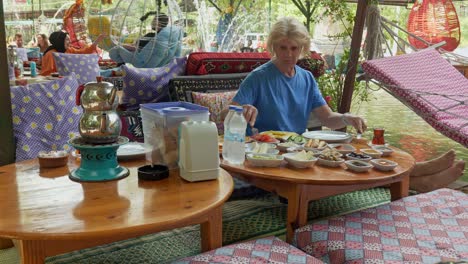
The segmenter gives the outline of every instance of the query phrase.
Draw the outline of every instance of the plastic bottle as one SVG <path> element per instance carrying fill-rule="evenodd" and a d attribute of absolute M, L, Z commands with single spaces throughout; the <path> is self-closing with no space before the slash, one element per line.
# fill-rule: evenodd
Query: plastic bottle
<path fill-rule="evenodd" d="M 243 107 L 236 107 L 235 112 L 229 120 L 228 128 L 229 130 L 229 134 L 227 139 L 224 140 L 229 142 L 227 148 L 227 161 L 232 164 L 240 164 L 244 163 L 245 159 L 245 135 L 246 131 L 247 123 L 243 115 Z"/>
<path fill-rule="evenodd" d="M 31 63 L 30 61 L 30 76 L 32 77 L 36 77 L 37 75 L 37 71 L 36 64 L 33 60 Z"/>
<path fill-rule="evenodd" d="M 224 123 L 224 138 L 222 150 L 222 156 L 224 160 L 228 160 L 228 154 L 227 150 L 229 147 L 230 142 L 229 139 L 230 135 L 229 128 L 229 121 L 235 112 L 236 106 L 234 105 L 230 105 L 229 107 L 229 111 L 225 118 Z"/>

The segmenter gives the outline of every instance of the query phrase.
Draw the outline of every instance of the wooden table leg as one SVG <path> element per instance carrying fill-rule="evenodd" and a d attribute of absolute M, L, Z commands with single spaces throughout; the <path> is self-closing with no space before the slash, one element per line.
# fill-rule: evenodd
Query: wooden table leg
<path fill-rule="evenodd" d="M 208 218 L 208 220 L 200 225 L 201 229 L 201 242 L 202 252 L 203 252 L 218 248 L 222 246 L 222 205 L 214 210 L 212 212 Z"/>
<path fill-rule="evenodd" d="M 42 241 L 38 241 L 25 240 L 21 241 L 18 241 L 18 249 L 21 261 L 21 264 L 42 264 L 45 262 L 46 254 L 46 250 L 45 245 Z"/>
<path fill-rule="evenodd" d="M 294 231 L 299 225 L 299 219 L 303 218 L 303 214 L 307 215 L 307 206 L 305 209 L 300 207 L 301 205 L 301 198 L 300 194 L 298 190 L 298 186 L 297 185 L 288 190 L 288 194 L 286 198 L 288 199 L 287 220 L 286 227 L 287 231 L 286 236 L 286 242 L 291 243 L 294 235 Z M 300 212 L 301 210 L 302 208 L 302 212 Z"/>
<path fill-rule="evenodd" d="M 410 172 L 408 172 L 403 175 L 402 176 L 401 181 L 393 183 L 390 186 L 391 201 L 397 200 L 408 196 L 409 194 L 409 176 Z"/>

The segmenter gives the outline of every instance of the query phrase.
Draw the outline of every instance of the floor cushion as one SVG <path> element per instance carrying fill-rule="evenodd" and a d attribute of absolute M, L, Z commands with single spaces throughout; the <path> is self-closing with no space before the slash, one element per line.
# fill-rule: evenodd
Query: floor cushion
<path fill-rule="evenodd" d="M 184 258 L 174 262 L 174 264 L 190 264 L 213 263 L 298 263 L 303 263 L 318 264 L 323 262 L 306 254 L 293 246 L 275 237 L 267 237 L 226 246 L 207 252 L 195 256 Z"/>
<path fill-rule="evenodd" d="M 169 82 L 171 79 L 184 73 L 185 69 L 186 58 L 175 58 L 170 63 L 165 66 L 157 68 L 137 68 L 123 64 L 121 67 L 123 74 L 123 88 L 122 103 L 127 110 L 134 110 L 138 109 L 140 104 L 145 103 L 152 103 L 169 101 Z"/>
<path fill-rule="evenodd" d="M 345 215 L 325 220 L 317 221 L 296 230 L 293 244 L 307 253 L 327 263 L 434 263 L 442 261 L 463 260 L 468 260 L 468 194 L 445 188 L 427 193 L 410 196 L 387 204 Z"/>
<path fill-rule="evenodd" d="M 57 80 L 26 85 L 27 86 L 11 86 L 12 115 L 13 126 L 16 142 L 16 161 L 35 158 L 41 150 L 47 151 L 54 150 L 69 150 L 68 140 L 78 135 L 79 122 L 83 109 L 75 104 L 75 96 L 78 83 L 73 72 L 69 75 Z"/>
<path fill-rule="evenodd" d="M 54 52 L 53 54 L 57 69 L 58 73 L 63 76 L 71 75 L 69 73 L 75 73 L 76 78 L 79 84 L 85 84 L 89 82 L 96 82 L 96 77 L 100 75 L 100 70 L 98 62 L 99 58 L 97 54 L 70 54 L 66 53 Z"/>

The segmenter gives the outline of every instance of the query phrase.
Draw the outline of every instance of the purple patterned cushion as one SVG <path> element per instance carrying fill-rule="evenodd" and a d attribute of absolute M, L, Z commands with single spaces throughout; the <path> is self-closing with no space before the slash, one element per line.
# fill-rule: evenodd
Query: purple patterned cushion
<path fill-rule="evenodd" d="M 47 151 L 54 150 L 69 150 L 68 140 L 78 134 L 79 119 L 82 113 L 81 107 L 75 105 L 75 95 L 78 84 L 74 74 L 59 79 L 46 82 L 31 84 L 24 86 L 15 86 L 11 87 L 12 112 L 13 126 L 16 142 L 16 161 L 35 158 L 41 150 Z"/>
<path fill-rule="evenodd" d="M 140 104 L 145 103 L 152 103 L 169 101 L 169 95 L 168 84 L 171 79 L 176 76 L 183 75 L 185 71 L 186 57 L 174 59 L 164 67 L 154 68 L 136 68 L 122 64 L 123 78 L 123 90 L 122 103 L 126 108 L 128 110 L 133 110 L 138 109 Z"/>
<path fill-rule="evenodd" d="M 411 196 L 376 207 L 341 216 L 319 221 L 295 230 L 294 244 L 307 253 L 328 263 L 435 263 L 441 261 L 468 259 L 468 194 L 445 188 L 428 193 Z"/>
<path fill-rule="evenodd" d="M 98 62 L 99 58 L 97 54 L 71 54 L 55 52 L 53 53 L 56 64 L 57 70 L 61 76 L 66 76 L 71 73 L 75 73 L 77 81 L 80 85 L 85 84 L 89 82 L 96 81 L 96 76 L 100 76 L 100 70 Z"/>
<path fill-rule="evenodd" d="M 181 264 L 221 263 L 253 263 L 257 264 L 266 263 L 298 263 L 321 264 L 323 262 L 306 254 L 293 246 L 275 237 L 267 237 L 226 246 L 207 252 L 195 256 L 184 258 L 172 263 Z"/>
<path fill-rule="evenodd" d="M 222 111 L 229 108 L 233 98 L 236 95 L 237 91 L 227 91 L 229 92 L 217 93 L 208 93 L 192 92 L 193 103 L 198 104 L 204 106 L 208 108 L 210 113 L 210 121 L 214 122 L 218 128 L 218 134 L 224 134 L 224 126 L 221 114 Z"/>

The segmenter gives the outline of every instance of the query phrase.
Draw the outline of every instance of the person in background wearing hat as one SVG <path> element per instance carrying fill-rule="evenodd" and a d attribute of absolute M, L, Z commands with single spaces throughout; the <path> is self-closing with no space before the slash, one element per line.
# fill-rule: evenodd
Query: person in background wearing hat
<path fill-rule="evenodd" d="M 49 38 L 51 45 L 45 51 L 42 60 L 42 64 L 41 75 L 46 76 L 57 71 L 55 61 L 53 57 L 54 52 L 66 53 L 83 54 L 89 54 L 97 52 L 97 44 L 103 39 L 104 35 L 100 35 L 92 44 L 81 49 L 77 49 L 70 46 L 70 38 L 67 32 L 61 31 L 56 31 L 51 34 Z"/>
<path fill-rule="evenodd" d="M 168 26 L 169 22 L 169 18 L 166 14 L 154 12 L 153 11 L 147 13 L 139 19 L 143 22 L 151 15 L 155 15 L 152 21 L 151 27 L 155 32 L 148 33 L 138 40 L 137 45 L 139 46 L 125 44 L 113 47 L 109 52 L 109 57 L 114 61 L 120 64 L 129 63 L 138 68 L 152 68 L 164 66 L 172 60 L 172 58 L 180 56 L 183 33 L 181 28 L 177 26 Z"/>

